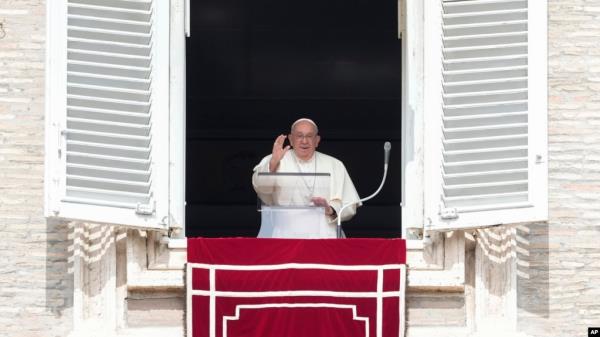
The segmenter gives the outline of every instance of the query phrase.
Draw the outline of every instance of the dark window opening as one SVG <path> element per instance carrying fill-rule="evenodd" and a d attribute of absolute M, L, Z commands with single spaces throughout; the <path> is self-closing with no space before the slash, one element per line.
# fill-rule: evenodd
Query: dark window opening
<path fill-rule="evenodd" d="M 360 208 L 356 216 L 343 226 L 349 237 L 399 237 L 401 232 L 400 183 L 401 95 L 401 42 L 398 38 L 397 0 L 372 1 L 362 0 L 309 0 L 292 2 L 272 0 L 193 0 L 191 4 L 191 37 L 187 39 L 187 99 L 186 236 L 191 237 L 257 236 L 261 219 L 256 209 L 256 197 L 251 184 L 252 169 L 271 149 L 274 138 L 281 133 L 288 134 L 290 123 L 301 117 L 310 117 L 318 123 L 322 140 L 318 150 L 336 157 L 344 162 L 361 197 L 371 194 L 379 185 L 383 169 L 383 142 L 393 142 L 387 182 L 380 194 Z"/>

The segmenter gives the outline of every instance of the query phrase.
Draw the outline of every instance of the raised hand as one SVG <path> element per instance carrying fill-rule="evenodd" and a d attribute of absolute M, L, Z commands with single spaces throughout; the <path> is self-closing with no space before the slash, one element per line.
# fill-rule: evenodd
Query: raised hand
<path fill-rule="evenodd" d="M 277 169 L 281 160 L 290 148 L 290 146 L 288 145 L 284 147 L 283 145 L 285 141 L 286 136 L 282 134 L 277 137 L 273 145 L 271 160 L 270 159 L 269 168 L 270 172 L 274 172 L 278 170 Z"/>

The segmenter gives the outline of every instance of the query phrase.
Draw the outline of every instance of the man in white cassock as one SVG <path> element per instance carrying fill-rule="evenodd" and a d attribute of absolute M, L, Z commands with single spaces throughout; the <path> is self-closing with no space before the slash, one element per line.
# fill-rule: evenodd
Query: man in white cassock
<path fill-rule="evenodd" d="M 340 160 L 317 151 L 320 140 L 316 123 L 306 118 L 301 118 L 292 124 L 290 133 L 288 137 L 291 146 L 284 146 L 286 136 L 281 134 L 275 140 L 271 154 L 263 158 L 259 164 L 255 167 L 252 180 L 254 188 L 262 202 L 267 205 L 287 205 L 292 204 L 298 199 L 300 194 L 307 195 L 312 209 L 309 213 L 303 213 L 301 209 L 282 211 L 274 217 L 263 212 L 258 237 L 293 238 L 335 238 L 337 234 L 337 225 L 338 217 L 345 221 L 353 217 L 360 202 L 360 198 L 344 165 Z M 276 188 L 277 184 L 265 185 L 259 172 L 272 173 L 299 173 L 305 175 L 298 178 L 303 182 L 296 189 L 288 190 Z M 319 178 L 310 174 L 324 175 L 329 174 L 328 185 L 326 189 L 315 189 L 315 180 Z M 350 203 L 341 213 L 342 206 Z M 319 191 L 326 191 L 324 195 L 319 195 Z"/>

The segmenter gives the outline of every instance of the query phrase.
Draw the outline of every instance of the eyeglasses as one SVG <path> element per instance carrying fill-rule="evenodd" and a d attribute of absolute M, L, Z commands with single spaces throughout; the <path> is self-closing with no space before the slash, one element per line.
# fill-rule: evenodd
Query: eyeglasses
<path fill-rule="evenodd" d="M 308 141 L 313 141 L 316 137 L 318 135 L 312 134 L 307 134 L 295 133 L 297 134 L 293 134 L 293 137 L 298 140 L 306 139 Z"/>

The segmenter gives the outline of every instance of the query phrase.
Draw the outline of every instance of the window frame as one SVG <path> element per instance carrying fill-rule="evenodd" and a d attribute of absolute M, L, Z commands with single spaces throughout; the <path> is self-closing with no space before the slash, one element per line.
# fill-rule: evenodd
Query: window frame
<path fill-rule="evenodd" d="M 169 127 L 162 141 L 154 140 L 160 151 L 168 151 L 169 160 L 163 164 L 163 171 L 168 173 L 168 178 L 164 179 L 162 185 L 166 193 L 155 196 L 161 207 L 157 207 L 158 221 L 166 225 L 154 226 L 145 221 L 132 220 L 130 212 L 114 212 L 102 220 L 88 219 L 90 212 L 106 213 L 111 209 L 105 209 L 100 206 L 70 207 L 61 204 L 59 191 L 64 189 L 64 181 L 55 179 L 57 169 L 64 165 L 64 155 L 58 160 L 55 155 L 62 143 L 61 126 L 57 119 L 63 118 L 51 110 L 66 112 L 66 102 L 61 98 L 66 96 L 66 62 L 60 62 L 66 53 L 66 20 L 66 2 L 48 3 L 47 40 L 46 127 L 45 214 L 52 217 L 164 229 L 169 224 L 178 230 L 173 237 L 185 238 L 185 37 L 189 20 L 185 11 L 186 0 L 170 1 L 170 15 L 167 14 L 169 29 L 158 29 L 161 43 L 169 43 L 170 49 L 159 48 L 156 55 L 162 64 L 166 61 L 169 66 L 157 67 L 161 77 L 166 77 L 169 85 L 170 94 L 165 98 Z M 403 124 L 402 161 L 403 189 L 402 236 L 410 239 L 413 232 L 422 230 L 429 216 L 436 211 L 429 203 L 437 197 L 429 194 L 427 186 L 432 166 L 425 164 L 431 162 L 428 151 L 431 147 L 426 142 L 424 132 L 431 121 L 431 116 L 426 114 L 427 76 L 426 68 L 430 66 L 426 61 L 428 53 L 426 42 L 428 31 L 432 24 L 426 14 L 428 3 L 399 0 L 398 7 L 401 19 L 399 25 L 403 48 L 403 93 L 402 112 Z M 530 16 L 530 33 L 545 37 L 547 24 L 546 16 Z M 530 189 L 536 199 L 547 197 L 547 177 L 535 176 L 539 189 Z M 546 39 L 531 39 L 531 48 L 547 55 Z M 536 66 L 530 74 L 532 78 L 546 76 L 546 62 Z M 534 102 L 541 102 L 537 110 L 546 111 L 546 92 L 540 92 Z M 536 208 L 536 218 L 540 220 L 547 218 L 547 204 L 543 203 L 541 207 Z M 547 140 L 542 137 L 531 140 L 531 144 L 547 149 Z M 528 1 L 539 8 L 529 10 L 546 10 L 546 1 Z M 520 222 L 521 215 L 515 216 L 502 223 Z M 543 117 L 537 127 L 545 130 L 546 121 Z M 533 81 L 529 81 L 530 89 L 540 87 Z M 547 163 L 547 156 L 544 151 L 541 160 Z M 479 215 L 474 217 L 474 223 L 481 219 Z M 426 224 L 425 229 L 434 229 Z M 413 177 L 407 181 L 406 176 Z"/>
<path fill-rule="evenodd" d="M 439 51 L 439 38 L 441 34 L 441 0 L 425 1 L 421 10 L 423 26 L 423 47 L 412 47 L 423 59 L 423 74 L 418 85 L 423 91 L 423 119 L 422 130 L 433 130 L 423 141 L 423 171 L 422 182 L 424 187 L 422 197 L 424 201 L 423 210 L 423 222 L 425 230 L 436 230 L 443 231 L 478 228 L 503 224 L 509 224 L 547 220 L 548 216 L 547 198 L 548 194 L 547 175 L 548 170 L 547 157 L 547 38 L 547 1 L 528 0 L 528 41 L 529 59 L 535 58 L 536 62 L 530 62 L 528 80 L 529 105 L 528 168 L 529 175 L 528 179 L 529 205 L 525 207 L 481 210 L 470 212 L 460 213 L 458 219 L 442 219 L 440 215 L 441 177 L 441 156 L 440 145 L 441 133 L 439 109 L 441 105 L 439 91 L 440 70 Z"/>
<path fill-rule="evenodd" d="M 172 142 L 170 129 L 157 129 L 156 125 L 173 125 L 172 107 L 174 103 L 169 94 L 170 89 L 170 38 L 170 27 L 171 15 L 169 2 L 157 1 L 153 2 L 153 44 L 152 73 L 153 82 L 152 91 L 162 93 L 153 95 L 152 100 L 151 132 L 152 136 L 152 181 L 153 198 L 156 204 L 153 214 L 149 215 L 136 214 L 136 210 L 99 205 L 70 203 L 62 200 L 66 189 L 66 152 L 64 148 L 66 141 L 65 127 L 67 106 L 67 35 L 68 1 L 47 2 L 47 32 L 45 127 L 45 216 L 58 219 L 121 225 L 161 230 L 167 230 L 174 219 L 181 218 L 177 213 L 171 213 L 170 198 L 170 171 L 183 165 L 177 156 L 170 161 L 171 152 Z"/>
<path fill-rule="evenodd" d="M 424 128 L 425 124 L 423 119 L 424 85 L 423 77 L 424 73 L 423 55 L 424 51 L 423 39 L 424 35 L 424 5 L 422 1 L 414 1 L 400 0 L 402 15 L 401 27 L 403 56 L 402 67 L 403 79 L 402 88 L 402 169 L 402 237 L 408 240 L 409 246 L 423 238 L 424 208 L 424 191 L 423 187 L 424 175 L 423 149 L 424 143 Z"/>

